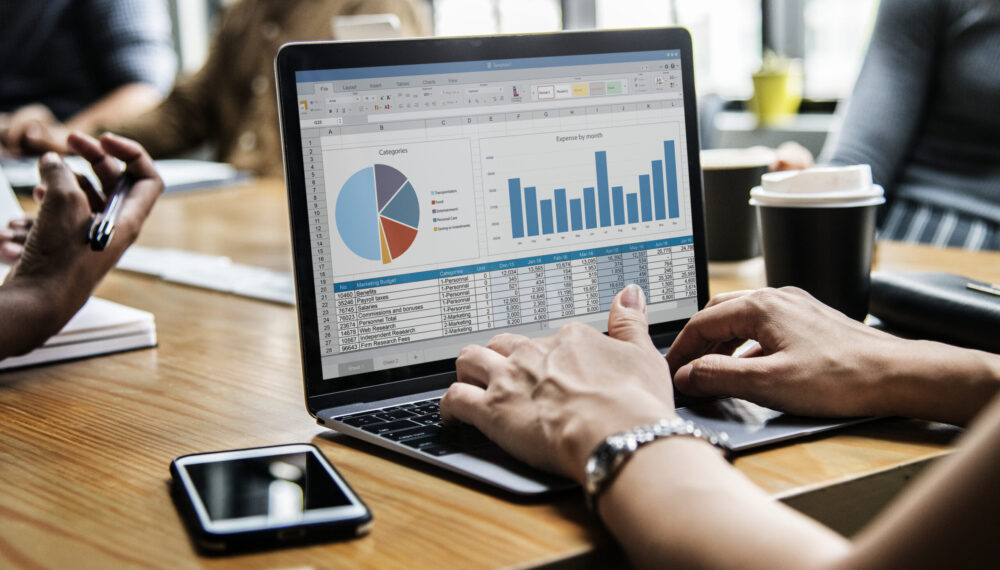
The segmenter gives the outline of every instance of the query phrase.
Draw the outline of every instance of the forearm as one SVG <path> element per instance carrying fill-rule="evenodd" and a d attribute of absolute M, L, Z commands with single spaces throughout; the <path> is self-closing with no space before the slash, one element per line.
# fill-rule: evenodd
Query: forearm
<path fill-rule="evenodd" d="M 881 402 L 873 411 L 878 415 L 895 415 L 943 422 L 965 426 L 990 402 L 1000 388 L 1000 356 L 929 341 L 908 341 L 901 341 L 901 351 L 888 356 L 880 397 Z"/>
<path fill-rule="evenodd" d="M 636 565 L 646 567 L 777 568 L 815 568 L 828 566 L 844 558 L 851 551 L 849 542 L 814 521 L 771 499 L 726 462 L 716 449 L 703 442 L 680 436 L 653 443 L 636 452 L 598 501 L 600 516 Z"/>
<path fill-rule="evenodd" d="M 142 83 L 132 83 L 121 86 L 67 120 L 66 126 L 70 129 L 93 133 L 103 125 L 123 121 L 141 114 L 153 108 L 163 98 L 154 86 Z"/>
<path fill-rule="evenodd" d="M 0 328 L 0 359 L 26 353 L 44 343 L 48 338 L 57 333 L 73 314 L 62 309 L 64 304 L 61 299 L 52 299 L 60 293 L 40 284 L 35 284 L 23 279 L 14 279 L 3 284 L 0 288 L 0 321 L 5 325 Z"/>

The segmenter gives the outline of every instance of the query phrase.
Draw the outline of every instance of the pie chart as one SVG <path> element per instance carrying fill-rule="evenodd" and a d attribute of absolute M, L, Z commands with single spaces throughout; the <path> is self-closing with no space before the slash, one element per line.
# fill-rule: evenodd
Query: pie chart
<path fill-rule="evenodd" d="M 391 166 L 379 164 L 355 172 L 343 185 L 337 199 L 335 217 L 338 233 L 349 249 L 359 257 L 387 264 L 402 255 L 409 249 L 416 237 L 419 220 L 419 200 L 413 187 L 405 175 Z"/>

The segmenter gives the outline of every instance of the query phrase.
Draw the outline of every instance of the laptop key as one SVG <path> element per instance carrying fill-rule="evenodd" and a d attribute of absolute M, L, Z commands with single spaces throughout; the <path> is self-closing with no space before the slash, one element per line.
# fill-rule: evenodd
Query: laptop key
<path fill-rule="evenodd" d="M 442 429 L 432 426 L 422 426 L 417 428 L 406 429 L 400 430 L 385 434 L 384 438 L 399 442 L 405 442 L 411 440 L 431 438 L 439 439 L 443 431 Z"/>
<path fill-rule="evenodd" d="M 457 453 L 459 450 L 446 445 L 431 445 L 418 449 L 422 452 L 434 456 L 442 456 Z"/>
<path fill-rule="evenodd" d="M 372 414 L 361 414 L 357 415 L 349 416 L 334 419 L 355 427 L 361 427 L 377 423 L 381 423 L 383 420 L 377 418 Z"/>
<path fill-rule="evenodd" d="M 365 431 L 379 435 L 403 429 L 415 427 L 421 427 L 421 425 L 415 422 L 408 420 L 397 420 L 395 421 L 385 422 L 364 426 L 361 428 Z"/>
<path fill-rule="evenodd" d="M 379 415 L 391 418 L 395 420 L 402 419 L 411 418 L 418 415 L 412 411 L 401 409 L 390 410 L 383 410 Z"/>

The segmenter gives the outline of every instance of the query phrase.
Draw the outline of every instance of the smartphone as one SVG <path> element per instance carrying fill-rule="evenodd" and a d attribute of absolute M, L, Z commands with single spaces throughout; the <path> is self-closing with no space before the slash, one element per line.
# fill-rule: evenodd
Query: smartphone
<path fill-rule="evenodd" d="M 173 498 L 197 548 L 205 554 L 221 554 L 361 536 L 371 530 L 372 516 L 369 510 L 317 447 L 310 444 L 285 445 L 187 455 L 176 458 L 171 464 Z"/>

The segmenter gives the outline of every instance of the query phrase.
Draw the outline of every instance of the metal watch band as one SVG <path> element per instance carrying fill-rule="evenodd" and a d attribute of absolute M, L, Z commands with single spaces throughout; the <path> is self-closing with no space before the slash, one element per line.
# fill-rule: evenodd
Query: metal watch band
<path fill-rule="evenodd" d="M 592 510 L 596 509 L 596 498 L 608 485 L 638 448 L 656 440 L 676 436 L 692 437 L 706 441 L 728 454 L 728 435 L 724 432 L 717 433 L 702 427 L 690 421 L 679 417 L 668 420 L 664 419 L 654 424 L 640 426 L 609 436 L 596 447 L 589 457 L 586 465 L 584 490 L 588 508 Z"/>

